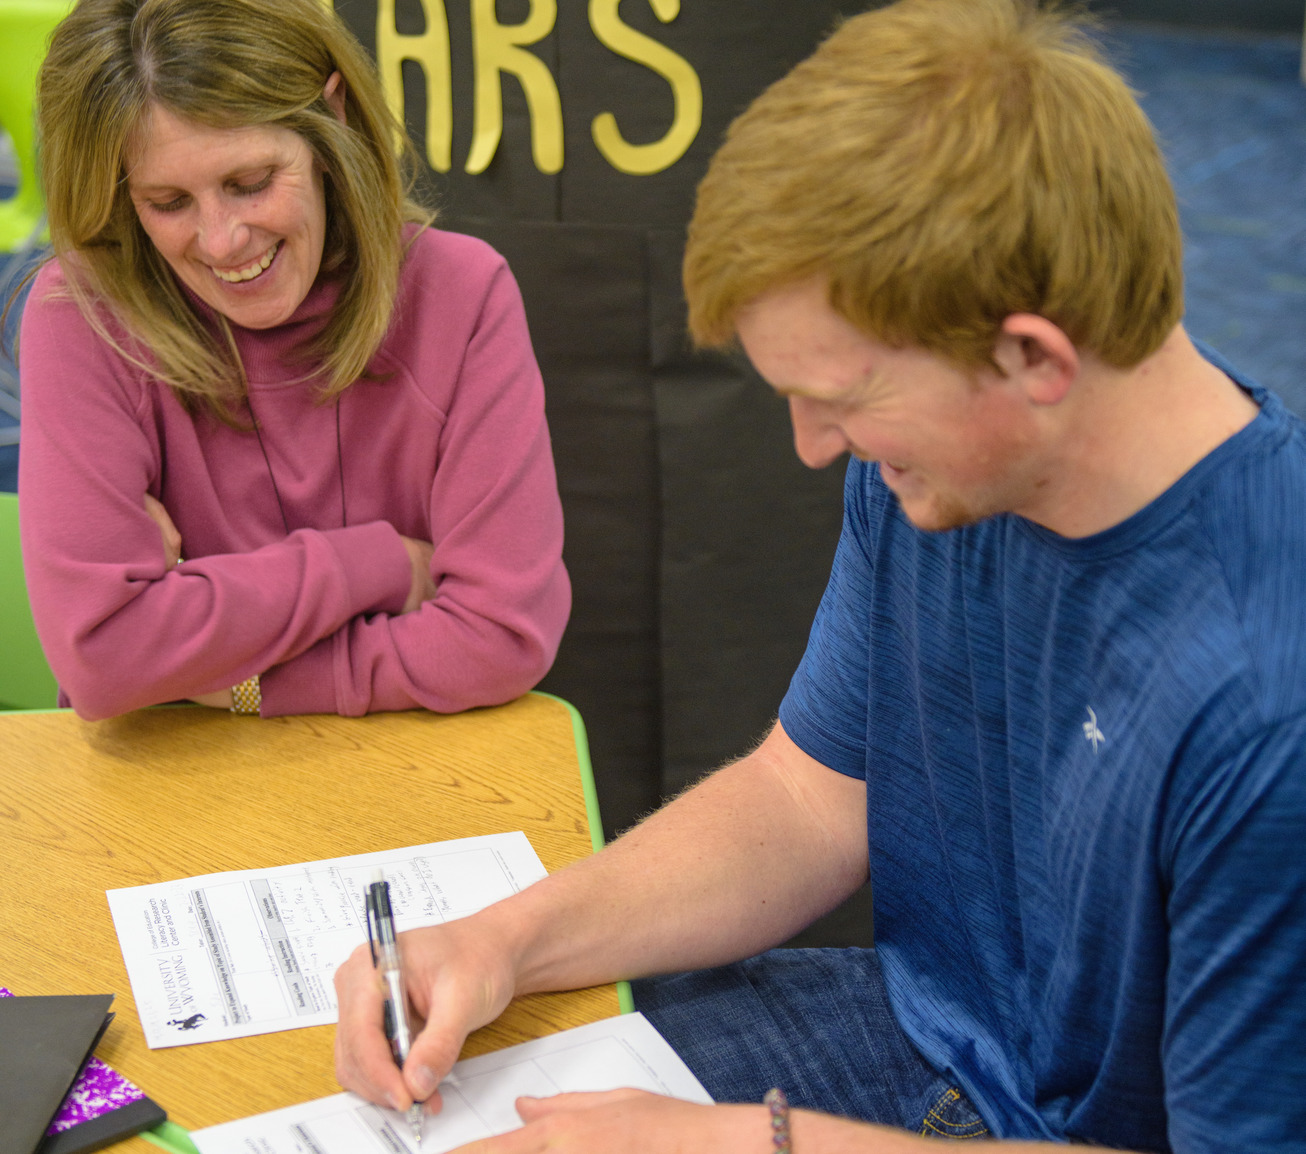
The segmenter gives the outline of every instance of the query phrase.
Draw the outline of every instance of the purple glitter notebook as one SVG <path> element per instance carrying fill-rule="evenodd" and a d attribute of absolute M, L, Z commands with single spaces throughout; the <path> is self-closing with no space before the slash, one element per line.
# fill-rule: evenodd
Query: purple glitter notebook
<path fill-rule="evenodd" d="M 166 1114 L 135 1085 L 96 1057 L 91 1055 L 47 1130 L 39 1154 L 70 1154 L 74 1151 L 90 1151 L 166 1121 Z M 13 997 L 11 991 L 0 986 L 0 997 Z"/>

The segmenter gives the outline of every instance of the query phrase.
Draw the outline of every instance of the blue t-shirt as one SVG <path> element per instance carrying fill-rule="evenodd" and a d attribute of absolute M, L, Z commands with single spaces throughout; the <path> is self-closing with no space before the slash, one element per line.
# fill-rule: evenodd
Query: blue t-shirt
<path fill-rule="evenodd" d="M 925 1056 L 964 1088 L 999 1137 L 1089 1141 L 1125 1149 L 1228 1152 L 1306 1150 L 1306 428 L 1272 395 L 1242 379 L 1262 412 L 1147 507 L 1117 526 L 1088 538 L 1066 539 L 1011 514 L 943 534 L 918 531 L 906 520 L 872 464 L 849 464 L 843 537 L 806 652 L 779 713 L 788 735 L 827 767 L 866 780 L 877 947 L 897 1017 Z"/>

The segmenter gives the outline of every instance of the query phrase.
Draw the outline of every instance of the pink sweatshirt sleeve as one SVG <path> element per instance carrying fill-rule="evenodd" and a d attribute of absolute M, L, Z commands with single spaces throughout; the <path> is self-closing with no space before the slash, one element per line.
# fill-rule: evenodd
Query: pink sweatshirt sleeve
<path fill-rule="evenodd" d="M 544 408 L 544 393 L 516 283 L 501 258 L 476 241 L 461 237 L 444 241 L 471 255 L 481 274 L 453 290 L 462 296 L 480 284 L 479 294 L 459 306 L 473 311 L 468 338 L 453 307 L 414 304 L 410 322 L 423 336 L 393 369 L 419 377 L 437 359 L 461 358 L 440 439 L 439 462 L 428 503 L 437 596 L 414 613 L 361 615 L 299 656 L 268 671 L 262 680 L 265 715 L 325 711 L 347 715 L 419 707 L 446 713 L 508 701 L 531 689 L 551 666 L 570 612 L 570 584 L 562 561 L 563 522 Z M 446 277 L 454 270 L 434 268 L 419 275 Z"/>
<path fill-rule="evenodd" d="M 146 418 L 151 396 L 135 371 L 96 335 L 70 301 L 44 299 L 60 275 L 52 264 L 39 275 L 24 312 L 21 347 L 24 413 L 19 490 L 24 563 L 35 622 L 49 663 L 70 703 L 84 718 L 99 719 L 140 707 L 222 689 L 298 656 L 363 614 L 396 611 L 407 596 L 412 571 L 402 542 L 393 527 L 379 522 L 324 532 L 305 530 L 251 553 L 209 555 L 166 570 L 159 529 L 143 508 L 144 493 L 158 491 L 162 450 L 155 425 Z"/>

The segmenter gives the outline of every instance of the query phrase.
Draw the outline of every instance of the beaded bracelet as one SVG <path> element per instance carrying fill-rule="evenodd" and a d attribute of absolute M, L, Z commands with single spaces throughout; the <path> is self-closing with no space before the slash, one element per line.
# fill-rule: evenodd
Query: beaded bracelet
<path fill-rule="evenodd" d="M 789 1119 L 789 1104 L 785 1094 L 780 1088 L 771 1088 L 764 1096 L 763 1102 L 769 1108 L 774 1154 L 792 1154 Z"/>

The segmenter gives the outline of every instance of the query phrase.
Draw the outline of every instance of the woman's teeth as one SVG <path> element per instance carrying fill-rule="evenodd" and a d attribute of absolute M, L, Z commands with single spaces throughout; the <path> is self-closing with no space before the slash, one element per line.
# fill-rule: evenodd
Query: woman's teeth
<path fill-rule="evenodd" d="M 213 267 L 212 272 L 220 279 L 229 283 L 237 283 L 251 280 L 260 275 L 267 269 L 275 256 L 280 242 L 273 246 L 260 258 L 245 268 L 231 271 L 224 271 Z"/>

